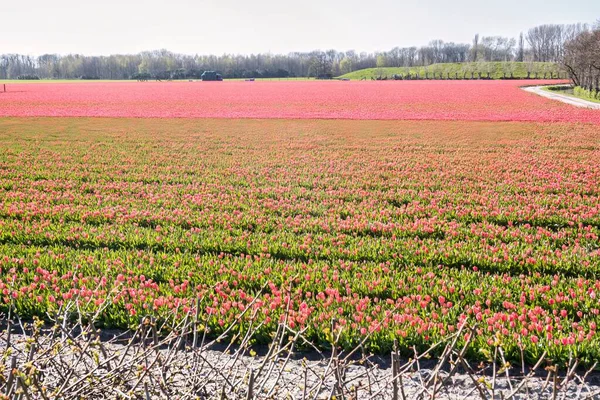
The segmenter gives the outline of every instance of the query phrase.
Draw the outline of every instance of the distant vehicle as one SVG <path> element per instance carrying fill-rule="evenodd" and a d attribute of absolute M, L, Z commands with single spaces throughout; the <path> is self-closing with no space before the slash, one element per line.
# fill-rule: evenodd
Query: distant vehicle
<path fill-rule="evenodd" d="M 201 80 L 204 81 L 221 81 L 223 80 L 222 75 L 214 71 L 204 71 L 201 76 Z"/>

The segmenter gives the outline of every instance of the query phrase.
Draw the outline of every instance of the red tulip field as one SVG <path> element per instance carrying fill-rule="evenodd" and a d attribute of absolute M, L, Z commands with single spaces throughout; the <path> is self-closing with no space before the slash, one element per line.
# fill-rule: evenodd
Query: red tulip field
<path fill-rule="evenodd" d="M 467 320 L 472 327 L 459 341 L 470 335 L 469 358 L 482 360 L 501 342 L 507 359 L 535 361 L 545 351 L 551 360 L 564 362 L 574 355 L 585 365 L 600 359 L 600 113 L 552 101 L 521 90 L 518 82 L 366 82 L 85 83 L 12 85 L 0 97 L 0 309 L 14 311 L 24 318 L 43 317 L 74 299 L 84 313 L 100 310 L 103 328 L 129 328 L 143 316 L 181 319 L 199 306 L 205 328 L 218 335 L 235 321 L 252 318 L 258 324 L 256 343 L 268 343 L 284 313 L 291 328 L 305 328 L 304 336 L 313 343 L 328 343 L 333 319 L 340 326 L 340 346 L 349 350 L 362 343 L 369 352 L 388 352 L 396 339 L 402 351 L 410 355 L 412 345 L 424 349 L 454 332 Z"/>
<path fill-rule="evenodd" d="M 554 102 L 525 92 L 519 88 L 523 81 L 414 81 L 394 82 L 329 81 L 205 82 L 147 82 L 36 84 L 11 85 L 7 92 L 0 95 L 0 116 L 122 117 L 185 118 L 240 118 L 415 120 L 521 121 L 552 122 L 583 122 L 600 123 L 599 113 L 592 110 L 578 109 L 559 102 Z M 557 81 L 529 80 L 528 85 L 552 83 Z"/>

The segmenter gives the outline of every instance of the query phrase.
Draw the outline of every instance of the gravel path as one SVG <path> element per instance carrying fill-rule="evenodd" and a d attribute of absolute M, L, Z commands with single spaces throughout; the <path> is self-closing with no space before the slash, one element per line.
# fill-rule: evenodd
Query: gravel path
<path fill-rule="evenodd" d="M 548 91 L 543 89 L 543 86 L 534 86 L 530 87 L 524 87 L 523 90 L 532 93 L 554 100 L 560 101 L 574 106 L 583 108 L 596 109 L 600 110 L 600 103 L 597 103 L 558 93 Z"/>

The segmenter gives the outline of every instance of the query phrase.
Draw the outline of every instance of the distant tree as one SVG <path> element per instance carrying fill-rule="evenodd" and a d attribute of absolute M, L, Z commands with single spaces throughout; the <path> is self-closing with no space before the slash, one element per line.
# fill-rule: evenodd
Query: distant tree
<path fill-rule="evenodd" d="M 147 59 L 143 59 L 138 66 L 138 70 L 137 73 L 140 74 L 148 74 L 149 76 L 149 68 L 148 61 Z"/>
<path fill-rule="evenodd" d="M 432 64 L 441 63 L 445 61 L 444 58 L 444 43 L 443 41 L 438 39 L 439 40 L 434 40 L 430 42 L 428 47 L 431 49 L 431 62 Z"/>
<path fill-rule="evenodd" d="M 536 64 L 533 60 L 533 57 L 532 57 L 526 61 L 525 65 L 527 73 L 527 79 L 532 78 L 532 75 L 535 70 Z"/>
<path fill-rule="evenodd" d="M 474 79 L 474 75 L 476 71 L 476 63 L 465 63 L 466 64 L 463 64 L 461 70 L 462 68 L 463 79 Z"/>
<path fill-rule="evenodd" d="M 275 72 L 275 76 L 273 77 L 280 78 L 286 78 L 290 76 L 290 72 L 284 69 L 280 68 Z"/>
<path fill-rule="evenodd" d="M 515 39 L 498 36 L 489 36 L 481 38 L 480 50 L 482 54 L 483 61 L 508 61 L 512 60 L 514 48 L 516 44 Z"/>
<path fill-rule="evenodd" d="M 312 54 L 310 61 L 308 72 L 308 76 L 317 77 L 332 77 L 332 63 L 326 53 L 321 51 L 317 51 Z"/>
<path fill-rule="evenodd" d="M 578 86 L 590 91 L 600 92 L 600 29 L 596 29 L 592 31 L 585 31 L 581 33 L 565 45 L 565 53 L 562 62 L 570 77 L 574 85 Z"/>
<path fill-rule="evenodd" d="M 443 53 L 443 58 L 442 62 L 451 63 L 456 63 L 465 62 L 469 60 L 470 52 L 470 46 L 466 44 L 458 44 L 450 42 L 451 43 L 444 43 L 442 51 Z"/>
<path fill-rule="evenodd" d="M 543 25 L 535 27 L 529 30 L 526 36 L 526 39 L 531 49 L 533 55 L 534 61 L 543 62 L 558 62 L 562 59 L 564 52 L 564 46 L 566 42 L 572 40 L 582 32 L 589 31 L 589 27 L 585 24 L 574 24 L 570 25 Z"/>
<path fill-rule="evenodd" d="M 388 63 L 389 61 L 390 66 L 395 67 L 399 67 L 403 65 L 402 49 L 398 47 L 395 47 L 387 53 Z"/>
<path fill-rule="evenodd" d="M 495 64 L 491 62 L 489 62 L 485 64 L 485 71 L 487 75 L 486 77 L 489 78 L 493 77 L 491 75 L 495 73 Z"/>
<path fill-rule="evenodd" d="M 186 79 L 188 76 L 187 70 L 183 68 L 179 68 L 177 69 L 171 73 L 171 79 Z"/>
<path fill-rule="evenodd" d="M 344 57 L 340 62 L 340 70 L 342 74 L 344 74 L 349 73 L 353 71 L 353 63 L 352 59 L 348 57 Z"/>
<path fill-rule="evenodd" d="M 524 60 L 525 52 L 525 48 L 524 37 L 523 33 L 521 32 L 519 36 L 518 50 L 517 51 L 516 61 L 521 62 L 525 61 Z"/>
<path fill-rule="evenodd" d="M 444 70 L 443 66 L 439 64 L 435 64 L 431 66 L 431 69 L 433 74 L 433 78 L 436 79 L 442 79 L 442 74 Z"/>
<path fill-rule="evenodd" d="M 515 73 L 517 68 L 517 64 L 513 63 L 509 63 L 508 65 L 509 67 L 510 79 L 514 78 L 514 73 Z"/>
<path fill-rule="evenodd" d="M 415 46 L 405 49 L 406 58 L 406 62 L 405 65 L 411 67 L 417 65 L 417 58 L 418 50 Z"/>
<path fill-rule="evenodd" d="M 470 59 L 472 62 L 476 62 L 478 61 L 479 43 L 479 34 L 476 34 L 473 40 L 473 44 L 471 48 L 471 55 Z"/>
<path fill-rule="evenodd" d="M 477 74 L 478 78 L 482 79 L 484 72 L 485 74 L 486 67 L 489 63 L 486 62 L 482 60 L 483 61 L 478 61 L 475 65 L 475 71 Z"/>

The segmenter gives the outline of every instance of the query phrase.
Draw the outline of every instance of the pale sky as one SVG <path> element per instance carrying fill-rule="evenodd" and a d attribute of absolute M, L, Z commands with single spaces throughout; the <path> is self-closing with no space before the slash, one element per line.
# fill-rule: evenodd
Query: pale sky
<path fill-rule="evenodd" d="M 2 0 L 0 7 L 0 53 L 16 53 L 38 55 L 46 53 L 100 55 L 131 53 L 164 48 L 174 52 L 192 54 L 256 53 L 260 52 L 283 53 L 321 49 L 369 51 L 388 50 L 396 46 L 423 45 L 434 39 L 458 42 L 470 42 L 474 34 L 516 37 L 522 31 L 539 24 L 556 23 L 594 22 L 600 18 L 600 0 L 409 0 L 304 0 L 289 2 L 282 0 L 99 0 L 29 0 L 25 2 Z"/>

